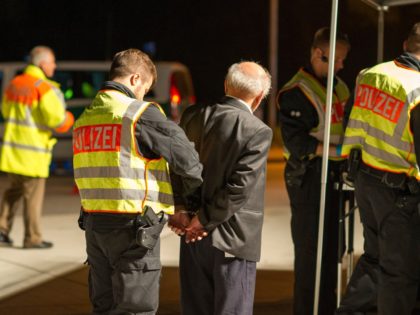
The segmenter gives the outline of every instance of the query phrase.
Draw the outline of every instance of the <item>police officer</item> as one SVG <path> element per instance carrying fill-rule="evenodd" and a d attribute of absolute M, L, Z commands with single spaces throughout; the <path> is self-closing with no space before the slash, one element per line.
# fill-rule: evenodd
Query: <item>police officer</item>
<path fill-rule="evenodd" d="M 420 155 L 420 67 L 420 23 L 416 23 L 404 44 L 404 53 L 392 61 L 379 64 L 367 70 L 359 77 L 353 106 L 346 131 L 343 147 L 343 156 L 361 150 L 361 161 L 355 180 L 355 193 L 364 230 L 364 251 L 353 273 L 345 295 L 338 310 L 338 314 L 361 314 L 377 307 L 380 315 L 410 315 L 415 305 L 419 280 L 420 254 L 419 239 L 420 230 L 418 206 L 420 195 L 418 183 L 420 175 L 417 157 Z"/>
<path fill-rule="evenodd" d="M 11 81 L 4 94 L 1 109 L 5 122 L 5 129 L 1 145 L 0 160 L 0 170 L 7 173 L 11 185 L 4 194 L 0 210 L 0 246 L 12 246 L 13 242 L 9 235 L 12 226 L 19 201 L 23 199 L 24 231 L 23 249 L 44 249 L 52 247 L 53 243 L 43 239 L 40 227 L 40 220 L 43 203 L 46 179 L 49 175 L 49 168 L 53 147 L 56 141 L 52 136 L 52 131 L 65 132 L 73 125 L 73 115 L 66 111 L 66 106 L 63 95 L 57 83 L 48 79 L 53 76 L 56 66 L 55 55 L 52 49 L 46 46 L 35 46 L 30 53 L 30 63 L 21 74 L 17 76 Z"/>
<path fill-rule="evenodd" d="M 105 82 L 93 101 L 76 122 L 74 129 L 74 172 L 76 183 L 80 193 L 82 208 L 81 227 L 85 229 L 88 260 L 90 267 L 89 276 L 90 296 L 94 314 L 155 314 L 158 307 L 159 283 L 161 266 L 160 261 L 159 235 L 164 223 L 164 213 L 170 214 L 174 213 L 174 200 L 182 200 L 181 196 L 174 196 L 170 176 L 170 171 L 180 176 L 185 195 L 193 193 L 202 183 L 201 174 L 202 168 L 198 155 L 182 130 L 174 122 L 167 120 L 159 104 L 142 101 L 144 96 L 156 80 L 156 68 L 147 55 L 135 48 L 119 52 L 114 56 L 110 71 L 110 81 Z M 143 209 L 154 210 L 157 220 L 145 220 Z M 153 247 L 149 241 L 156 242 Z"/>
<path fill-rule="evenodd" d="M 350 47 L 346 34 L 337 33 L 336 54 L 335 60 L 329 60 L 330 47 L 329 47 L 330 28 L 321 28 L 315 34 L 311 48 L 310 65 L 300 69 L 294 76 L 280 91 L 278 97 L 280 127 L 287 161 L 285 169 L 285 182 L 290 201 L 292 214 L 291 226 L 295 257 L 294 268 L 295 277 L 294 292 L 294 314 L 308 315 L 313 313 L 313 303 L 315 280 L 317 240 L 318 229 L 321 181 L 321 170 L 323 146 L 323 137 L 325 125 L 326 87 L 328 72 L 328 61 L 334 62 L 335 74 L 342 68 Z M 338 181 L 339 171 L 342 159 L 338 157 L 343 134 L 342 123 L 343 107 L 350 94 L 346 85 L 339 77 L 335 76 L 334 81 L 334 87 L 329 154 L 329 172 L 325 213 L 324 246 L 320 296 L 319 314 L 333 314 L 335 307 L 335 301 L 338 225 L 338 197 L 333 192 L 333 183 Z"/>

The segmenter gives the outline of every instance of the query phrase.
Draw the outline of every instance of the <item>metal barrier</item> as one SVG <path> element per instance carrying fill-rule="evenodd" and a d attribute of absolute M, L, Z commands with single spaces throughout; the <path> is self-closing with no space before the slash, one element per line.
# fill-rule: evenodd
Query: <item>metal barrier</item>
<path fill-rule="evenodd" d="M 337 307 L 339 307 L 341 298 L 342 278 L 342 261 L 344 256 L 343 249 L 343 243 L 345 243 L 345 239 L 343 239 L 345 228 L 345 221 L 348 217 L 347 242 L 348 240 L 347 249 L 347 270 L 346 285 L 349 281 L 354 267 L 354 216 L 357 206 L 355 201 L 354 188 L 343 182 L 334 184 L 334 189 L 338 191 L 339 195 L 339 211 L 338 248 L 337 285 Z M 346 202 L 348 202 L 348 207 L 346 207 Z"/>

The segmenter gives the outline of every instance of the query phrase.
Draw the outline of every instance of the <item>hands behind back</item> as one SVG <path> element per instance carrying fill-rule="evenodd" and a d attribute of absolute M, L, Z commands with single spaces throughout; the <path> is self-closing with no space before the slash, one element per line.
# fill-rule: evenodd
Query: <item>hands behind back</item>
<path fill-rule="evenodd" d="M 188 227 L 185 228 L 186 235 L 185 239 L 186 243 L 193 242 L 197 241 L 196 240 L 200 241 L 202 238 L 207 236 L 208 234 L 201 223 L 200 222 L 197 215 L 192 218 L 190 223 Z"/>
<path fill-rule="evenodd" d="M 190 217 L 189 213 L 186 211 L 177 211 L 179 212 L 175 212 L 175 214 L 169 217 L 168 226 L 175 234 L 180 235 L 184 235 L 185 233 L 185 229 L 189 224 L 191 220 Z"/>
<path fill-rule="evenodd" d="M 168 222 L 168 226 L 172 231 L 178 235 L 185 235 L 185 239 L 186 243 L 192 242 L 199 241 L 204 237 L 206 237 L 208 234 L 198 219 L 198 215 L 191 218 L 188 212 L 184 211 L 179 211 L 170 217 Z"/>

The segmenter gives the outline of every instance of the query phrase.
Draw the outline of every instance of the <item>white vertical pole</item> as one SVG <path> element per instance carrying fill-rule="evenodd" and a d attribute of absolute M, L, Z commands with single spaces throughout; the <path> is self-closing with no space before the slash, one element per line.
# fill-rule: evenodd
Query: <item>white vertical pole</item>
<path fill-rule="evenodd" d="M 328 169 L 328 157 L 330 133 L 330 123 L 332 103 L 334 74 L 335 54 L 336 42 L 337 22 L 338 0 L 332 0 L 332 8 L 330 32 L 330 43 L 328 71 L 327 92 L 327 101 L 325 115 L 325 128 L 324 133 L 322 165 L 321 186 L 320 208 L 319 217 L 318 239 L 317 252 L 316 276 L 315 283 L 314 305 L 313 312 L 314 315 L 318 315 L 318 314 L 320 283 L 321 270 L 323 246 L 324 223 L 325 209 L 326 189 Z"/>
<path fill-rule="evenodd" d="M 272 89 L 269 97 L 268 108 L 268 124 L 273 130 L 276 125 L 276 104 L 278 72 L 278 14 L 279 0 L 270 0 L 270 5 L 269 32 L 269 69 L 272 79 Z"/>

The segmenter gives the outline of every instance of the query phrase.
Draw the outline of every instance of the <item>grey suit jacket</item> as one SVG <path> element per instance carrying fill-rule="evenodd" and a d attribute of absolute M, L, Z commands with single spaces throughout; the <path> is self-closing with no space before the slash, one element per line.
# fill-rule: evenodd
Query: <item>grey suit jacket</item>
<path fill-rule="evenodd" d="M 201 190 L 201 205 L 198 215 L 200 221 L 206 229 L 211 232 L 213 246 L 236 257 L 242 258 L 250 261 L 259 261 L 261 249 L 261 237 L 263 218 L 266 169 L 266 161 L 272 139 L 272 130 L 250 112 L 246 105 L 234 98 L 225 96 L 220 102 L 210 105 L 195 105 L 188 108 L 183 114 L 180 125 L 185 131 L 188 138 L 195 143 L 195 147 L 203 165 L 203 184 Z"/>

